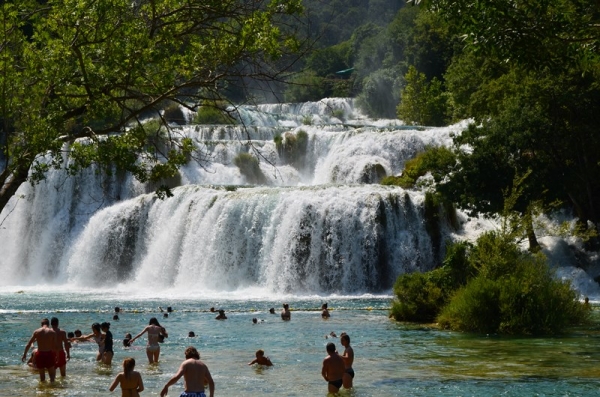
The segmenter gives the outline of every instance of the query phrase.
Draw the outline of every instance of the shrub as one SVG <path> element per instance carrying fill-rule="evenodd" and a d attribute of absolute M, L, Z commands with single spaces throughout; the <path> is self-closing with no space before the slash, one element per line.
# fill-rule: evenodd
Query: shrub
<path fill-rule="evenodd" d="M 289 164 L 298 168 L 303 166 L 308 144 L 308 135 L 304 130 L 299 130 L 294 134 L 290 132 L 285 133 L 283 137 L 281 135 L 277 135 L 274 139 L 280 157 L 285 164 Z"/>
<path fill-rule="evenodd" d="M 419 153 L 413 158 L 405 162 L 403 171 L 401 175 L 396 177 L 390 177 L 382 179 L 382 184 L 399 186 L 405 188 L 411 188 L 415 186 L 419 178 L 430 172 L 433 177 L 435 182 L 440 182 L 451 169 L 455 162 L 455 155 L 451 150 L 445 147 L 439 147 L 427 146 L 424 151 Z"/>
<path fill-rule="evenodd" d="M 464 287 L 459 289 L 448 305 L 444 307 L 438 318 L 439 325 L 445 328 L 456 330 L 486 333 L 494 333 L 499 330 L 500 322 L 499 302 L 500 288 L 494 280 L 490 280 L 483 277 L 477 277 L 472 280 Z"/>
<path fill-rule="evenodd" d="M 197 113 L 194 118 L 194 124 L 236 124 L 236 120 L 227 114 L 227 113 L 215 106 L 204 105 L 206 106 L 200 106 Z"/>
<path fill-rule="evenodd" d="M 179 125 L 186 125 L 186 120 L 183 112 L 177 103 L 172 103 L 164 109 L 163 116 L 166 121 L 170 123 L 175 123 Z"/>
<path fill-rule="evenodd" d="M 446 249 L 446 256 L 442 267 L 426 273 L 410 273 L 399 276 L 394 286 L 394 293 L 396 297 L 392 304 L 391 315 L 397 320 L 423 322 L 432 322 L 449 301 L 454 291 L 466 284 L 468 275 L 473 273 L 468 261 L 467 253 L 472 244 L 465 242 L 451 243 Z"/>
<path fill-rule="evenodd" d="M 532 335 L 557 334 L 569 326 L 584 323 L 589 319 L 589 311 L 578 299 L 578 293 L 572 289 L 569 283 L 555 278 L 542 254 L 533 254 L 520 250 L 517 244 L 504 235 L 497 232 L 490 232 L 482 235 L 474 246 L 468 243 L 458 243 L 448 246 L 442 267 L 431 272 L 400 275 L 394 287 L 395 298 L 391 310 L 392 316 L 398 320 L 421 321 L 431 321 L 432 316 L 437 316 L 437 321 L 441 327 L 468 332 Z"/>
<path fill-rule="evenodd" d="M 245 177 L 250 184 L 266 184 L 267 180 L 259 166 L 259 162 L 257 158 L 248 153 L 241 153 L 234 158 L 234 163 Z"/>
<path fill-rule="evenodd" d="M 396 320 L 401 321 L 432 322 L 436 317 L 443 306 L 446 302 L 447 296 L 442 287 L 443 273 L 447 271 L 443 269 L 438 269 L 434 271 L 426 273 L 410 273 L 399 276 L 394 286 L 394 291 L 396 298 L 393 302 L 391 310 L 391 314 Z"/>
<path fill-rule="evenodd" d="M 489 232 L 480 237 L 468 256 L 470 264 L 468 272 L 477 271 L 477 276 L 468 280 L 466 286 L 459 290 L 439 315 L 438 320 L 441 326 L 461 331 L 529 335 L 558 334 L 570 325 L 586 322 L 589 315 L 568 282 L 557 280 L 549 268 L 543 255 L 520 251 L 518 246 L 503 235 L 495 232 Z"/>

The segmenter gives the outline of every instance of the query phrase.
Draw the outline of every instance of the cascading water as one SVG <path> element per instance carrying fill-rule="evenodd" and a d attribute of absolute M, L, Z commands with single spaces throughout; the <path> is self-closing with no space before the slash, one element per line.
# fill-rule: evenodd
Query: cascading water
<path fill-rule="evenodd" d="M 419 270 L 430 270 L 437 260 L 423 221 L 423 194 L 376 184 L 382 176 L 399 174 L 405 162 L 427 145 L 449 145 L 452 134 L 459 132 L 464 125 L 419 130 L 401 125 L 398 120 L 369 120 L 360 114 L 349 99 L 328 99 L 316 103 L 263 105 L 232 110 L 243 123 L 237 126 L 189 125 L 178 127 L 181 134 L 192 138 L 210 162 L 190 163 L 181 169 L 178 188 L 174 188 L 175 197 L 161 201 L 151 193 L 151 187 L 142 186 L 126 175 L 102 177 L 90 170 L 75 178 L 68 177 L 61 171 L 51 171 L 46 181 L 36 186 L 24 185 L 0 215 L 2 287 L 42 284 L 59 285 L 63 288 L 149 288 L 156 290 L 182 289 L 218 292 L 260 289 L 262 293 L 321 294 L 378 293 L 388 291 L 399 274 Z M 242 152 L 258 158 L 262 184 L 258 186 L 234 164 Z"/>

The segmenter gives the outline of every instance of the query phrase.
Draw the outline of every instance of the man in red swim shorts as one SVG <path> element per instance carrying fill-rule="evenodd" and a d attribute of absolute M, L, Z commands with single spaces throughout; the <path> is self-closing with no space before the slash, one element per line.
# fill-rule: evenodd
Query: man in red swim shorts
<path fill-rule="evenodd" d="M 48 319 L 43 319 L 41 323 L 41 327 L 34 331 L 26 347 L 21 361 L 25 362 L 26 357 L 29 350 L 33 343 L 37 342 L 38 347 L 35 356 L 35 361 L 37 369 L 38 369 L 41 381 L 45 381 L 45 372 L 47 369 L 51 382 L 54 382 L 56 370 L 55 367 L 56 363 L 56 359 L 54 351 L 57 343 L 57 339 L 56 332 L 50 327 L 50 323 Z"/>
<path fill-rule="evenodd" d="M 57 317 L 52 317 L 50 322 L 52 329 L 56 332 L 57 338 L 55 350 L 56 362 L 55 367 L 60 370 L 60 373 L 63 378 L 66 374 L 66 364 L 69 359 L 70 361 L 70 349 L 71 345 L 67 337 L 66 331 L 63 330 L 58 327 L 59 321 Z"/>

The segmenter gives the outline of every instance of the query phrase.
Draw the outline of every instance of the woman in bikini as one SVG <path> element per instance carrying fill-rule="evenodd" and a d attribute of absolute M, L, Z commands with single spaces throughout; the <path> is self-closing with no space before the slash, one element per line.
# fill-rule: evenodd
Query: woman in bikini
<path fill-rule="evenodd" d="M 142 378 L 139 372 L 135 371 L 134 372 L 135 362 L 134 358 L 125 358 L 123 362 L 123 372 L 118 374 L 108 389 L 112 392 L 120 384 L 122 392 L 122 397 L 139 397 L 139 393 L 143 391 L 144 389 Z"/>
<path fill-rule="evenodd" d="M 156 318 L 152 317 L 149 322 L 149 325 L 144 328 L 144 330 L 130 340 L 130 345 L 138 338 L 142 335 L 147 332 L 148 334 L 148 341 L 146 349 L 147 356 L 150 364 L 157 362 L 160 354 L 160 348 L 159 341 L 160 335 L 167 337 L 168 335 L 165 328 L 160 325 Z"/>
<path fill-rule="evenodd" d="M 71 342 L 76 341 L 86 341 L 92 339 L 98 344 L 99 351 L 95 360 L 99 361 L 103 360 L 104 350 L 104 341 L 105 335 L 101 331 L 101 325 L 98 323 L 93 323 L 91 327 L 92 329 L 92 333 L 88 335 L 72 338 L 70 340 Z"/>

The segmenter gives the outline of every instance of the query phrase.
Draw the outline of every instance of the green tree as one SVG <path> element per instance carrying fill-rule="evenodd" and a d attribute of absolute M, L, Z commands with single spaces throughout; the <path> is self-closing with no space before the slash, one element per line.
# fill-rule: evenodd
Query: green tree
<path fill-rule="evenodd" d="M 146 131 L 140 120 L 173 102 L 194 110 L 205 100 L 215 100 L 230 80 L 238 81 L 241 76 L 263 79 L 278 73 L 271 65 L 283 56 L 298 49 L 298 41 L 287 23 L 288 16 L 302 12 L 301 0 L 266 0 L 262 1 L 214 0 L 199 1 L 179 0 L 116 0 L 104 1 L 82 0 L 6 0 L 0 7 L 0 107 L 2 111 L 1 150 L 4 162 L 0 167 L 0 212 L 22 183 L 29 179 L 33 182 L 43 179 L 45 171 L 64 162 L 63 151 L 68 150 L 75 160 L 69 163 L 73 170 L 95 163 L 106 169 L 115 166 L 132 172 L 141 181 L 158 181 L 172 176 L 179 166 L 189 159 L 194 149 L 190 140 L 175 138 L 172 134 Z M 161 153 L 151 141 L 157 138 L 169 140 Z M 72 144 L 81 138 L 87 138 L 86 144 Z"/>
<path fill-rule="evenodd" d="M 405 86 L 401 94 L 401 101 L 397 108 L 397 114 L 399 118 L 410 124 L 439 126 L 444 125 L 445 121 L 446 98 L 442 90 L 441 82 L 435 76 L 429 83 L 425 74 L 418 72 L 414 66 L 410 66 L 405 77 Z"/>
<path fill-rule="evenodd" d="M 600 119 L 600 57 L 597 50 L 600 38 L 600 32 L 597 27 L 600 17 L 600 4 L 576 0 L 559 0 L 555 1 L 527 0 L 522 2 L 485 0 L 467 3 L 444 0 L 425 0 L 428 7 L 457 28 L 467 44 L 466 50 L 456 57 L 445 76 L 454 117 L 472 117 L 476 122 L 454 140 L 459 156 L 456 169 L 440 188 L 462 207 L 482 214 L 497 214 L 502 210 L 504 194 L 520 176 L 530 175 L 522 184 L 523 193 L 514 208 L 525 216 L 534 201 L 546 207 L 557 200 L 572 209 L 583 223 L 591 221 L 597 224 L 600 219 L 600 185 L 597 180 L 600 161 L 600 141 L 596 132 Z"/>

